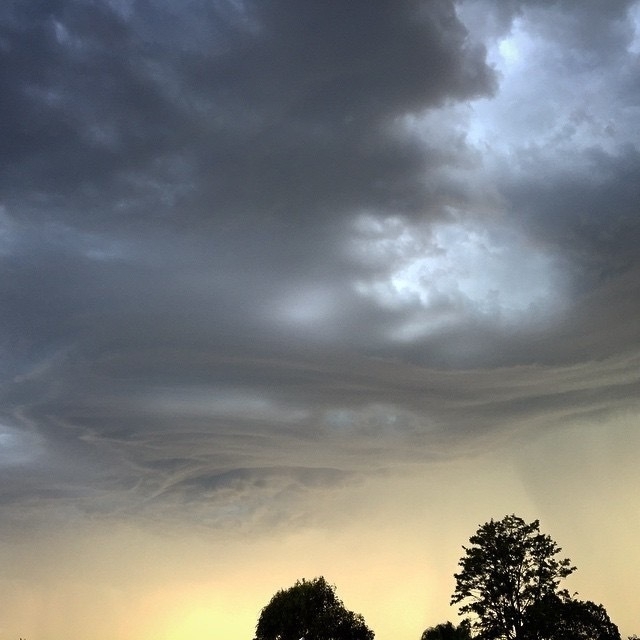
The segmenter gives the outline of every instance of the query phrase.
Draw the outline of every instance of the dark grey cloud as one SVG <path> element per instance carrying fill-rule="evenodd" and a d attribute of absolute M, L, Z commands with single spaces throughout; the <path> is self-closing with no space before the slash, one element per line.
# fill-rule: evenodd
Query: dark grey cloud
<path fill-rule="evenodd" d="M 610 155 L 599 149 L 589 149 L 582 155 L 586 165 L 579 171 L 547 171 L 542 175 L 512 181 L 505 189 L 512 202 L 522 203 L 522 214 L 547 244 L 557 244 L 558 252 L 565 251 L 573 264 L 589 271 L 597 279 L 605 279 L 637 266 L 638 254 L 636 249 L 640 234 L 640 221 L 637 208 L 640 192 L 636 178 L 640 173 L 640 158 L 636 147 L 628 144 L 617 155 Z"/>
<path fill-rule="evenodd" d="M 151 349 L 128 350 L 83 362 L 80 353 L 72 354 L 17 382 L 7 404 L 15 407 L 3 420 L 26 454 L 3 470 L 3 508 L 8 518 L 25 512 L 25 506 L 38 507 L 33 516 L 18 521 L 31 525 L 44 515 L 73 503 L 79 511 L 99 517 L 127 517 L 147 520 L 192 518 L 202 524 L 248 531 L 313 522 L 314 501 L 339 490 L 341 486 L 411 464 L 430 463 L 500 447 L 514 437 L 529 437 L 562 424 L 564 428 L 635 409 L 639 383 L 637 354 L 568 365 L 537 365 L 449 372 L 348 354 L 341 357 L 281 351 L 261 358 L 236 351 L 226 354 Z"/>
<path fill-rule="evenodd" d="M 168 2 L 16 2 L 0 9 L 2 65 L 0 259 L 0 413 L 2 508 L 16 518 L 26 504 L 48 515 L 71 504 L 83 514 L 187 515 L 215 526 L 283 522 L 311 516 L 305 496 L 336 491 L 345 483 L 399 466 L 472 453 L 521 433 L 632 408 L 637 394 L 638 155 L 633 4 L 522 2 L 191 2 L 179 11 Z"/>
<path fill-rule="evenodd" d="M 283 218 L 307 218 L 313 213 L 341 213 L 345 207 L 390 204 L 416 207 L 425 201 L 416 179 L 427 163 L 429 154 L 389 131 L 395 117 L 447 101 L 491 92 L 494 79 L 478 51 L 466 45 L 466 34 L 450 2 L 381 3 L 373 10 L 361 3 L 321 5 L 317 3 L 245 3 L 232 9 L 228 3 L 194 3 L 187 12 L 176 12 L 160 3 L 134 4 L 123 16 L 108 4 L 63 2 L 34 7 L 31 2 L 10 9 L 4 39 L 6 100 L 5 186 L 8 202 L 16 202 L 19 215 L 52 213 L 76 226 L 127 223 L 137 219 L 170 220 L 179 225 L 228 219 L 230 225 Z"/>

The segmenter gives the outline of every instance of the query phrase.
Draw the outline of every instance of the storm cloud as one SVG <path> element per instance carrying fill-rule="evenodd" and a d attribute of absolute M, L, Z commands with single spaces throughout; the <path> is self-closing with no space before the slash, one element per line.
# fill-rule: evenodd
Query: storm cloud
<path fill-rule="evenodd" d="M 30 0 L 1 7 L 1 52 L 0 369 L 0 507 L 8 526 L 39 522 L 70 509 L 81 517 L 188 518 L 216 529 L 293 526 L 313 517 L 313 501 L 332 498 L 344 486 L 406 466 L 474 455 L 517 439 L 638 410 L 640 185 L 638 55 L 640 10 L 635 2 L 586 3 L 454 1 L 190 1 L 180 5 L 158 1 Z"/>

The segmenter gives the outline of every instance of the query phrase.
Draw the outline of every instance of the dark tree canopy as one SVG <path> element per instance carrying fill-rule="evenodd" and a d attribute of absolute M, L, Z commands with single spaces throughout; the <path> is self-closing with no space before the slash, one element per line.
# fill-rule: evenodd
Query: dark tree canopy
<path fill-rule="evenodd" d="M 362 616 L 346 609 L 335 593 L 335 587 L 329 585 L 322 576 L 309 581 L 303 579 L 290 588 L 278 591 L 262 610 L 256 628 L 255 640 L 322 640 L 373 640 L 374 634 L 366 625 Z"/>
<path fill-rule="evenodd" d="M 480 526 L 475 535 L 470 538 L 471 546 L 463 547 L 465 554 L 459 562 L 462 571 L 454 575 L 457 584 L 450 604 L 462 604 L 459 609 L 461 613 L 474 615 L 473 627 L 482 640 L 523 640 L 526 636 L 527 612 L 549 594 L 568 597 L 568 592 L 559 590 L 560 581 L 575 570 L 568 559 L 560 559 L 556 557 L 561 550 L 548 535 L 540 533 L 538 520 L 528 523 L 513 514 L 498 521 L 493 520 Z"/>
<path fill-rule="evenodd" d="M 549 596 L 532 609 L 529 621 L 529 637 L 536 637 L 548 640 L 620 640 L 620 634 L 617 626 L 612 622 L 603 606 L 592 602 L 564 598 L 557 596 Z"/>
<path fill-rule="evenodd" d="M 450 622 L 439 624 L 433 627 L 428 628 L 422 633 L 421 640 L 471 640 L 471 633 L 469 621 L 463 620 L 458 627 Z"/>
<path fill-rule="evenodd" d="M 612 623 L 603 607 L 592 602 L 573 599 L 566 589 L 560 589 L 560 582 L 575 570 L 568 559 L 557 558 L 562 549 L 547 535 L 540 533 L 538 520 L 528 523 L 512 514 L 497 522 L 493 520 L 481 526 L 470 540 L 471 546 L 463 547 L 465 554 L 459 563 L 461 571 L 455 575 L 456 585 L 451 604 L 461 604 L 459 611 L 474 615 L 473 627 L 479 640 L 620 640 L 619 628 Z M 434 637 L 424 640 L 439 640 Z"/>

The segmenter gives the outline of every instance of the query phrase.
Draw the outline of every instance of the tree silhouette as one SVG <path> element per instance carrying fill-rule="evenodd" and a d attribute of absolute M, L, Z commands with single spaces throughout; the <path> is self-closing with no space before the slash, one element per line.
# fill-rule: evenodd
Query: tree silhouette
<path fill-rule="evenodd" d="M 457 627 L 449 621 L 426 629 L 421 636 L 421 640 L 472 640 L 471 635 L 470 624 L 468 620 L 463 620 Z"/>
<path fill-rule="evenodd" d="M 479 638 L 486 640 L 525 640 L 528 610 L 550 594 L 568 597 L 567 591 L 559 591 L 559 582 L 575 570 L 568 559 L 556 559 L 557 555 L 561 550 L 549 536 L 540 533 L 538 520 L 528 523 L 514 515 L 509 515 L 498 521 L 493 520 L 480 526 L 475 535 L 470 538 L 471 547 L 463 547 L 465 554 L 458 564 L 462 570 L 454 575 L 457 584 L 450 604 L 464 603 L 459 608 L 460 612 L 474 614 L 473 626 Z"/>
<path fill-rule="evenodd" d="M 603 606 L 589 601 L 583 601 L 575 599 L 568 599 L 556 596 L 548 596 L 530 611 L 528 626 L 528 636 L 534 638 L 542 638 L 546 640 L 620 640 L 620 634 L 617 626 L 612 622 Z"/>
<path fill-rule="evenodd" d="M 575 570 L 568 559 L 556 558 L 562 549 L 547 535 L 540 533 L 538 520 L 528 523 L 514 515 L 508 515 L 498 522 L 493 520 L 480 526 L 475 535 L 470 538 L 471 547 L 463 547 L 465 554 L 459 562 L 461 572 L 454 574 L 457 584 L 450 604 L 461 604 L 460 612 L 475 615 L 472 626 L 480 640 L 620 640 L 619 628 L 612 623 L 603 607 L 592 602 L 573 599 L 566 589 L 560 589 L 560 582 Z"/>
<path fill-rule="evenodd" d="M 366 625 L 362 616 L 346 609 L 335 593 L 335 587 L 329 585 L 322 576 L 309 581 L 305 580 L 298 581 L 290 588 L 278 591 L 262 610 L 256 628 L 255 640 L 346 640 L 373 640 L 374 634 Z"/>

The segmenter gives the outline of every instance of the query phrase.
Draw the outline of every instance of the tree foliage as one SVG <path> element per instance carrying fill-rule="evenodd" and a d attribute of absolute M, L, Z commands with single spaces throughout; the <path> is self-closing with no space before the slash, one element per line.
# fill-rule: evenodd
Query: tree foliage
<path fill-rule="evenodd" d="M 465 554 L 459 563 L 461 571 L 455 574 L 456 586 L 451 603 L 460 605 L 460 612 L 474 615 L 473 627 L 479 640 L 621 640 L 617 626 L 611 622 L 603 606 L 572 598 L 566 589 L 560 589 L 560 582 L 575 570 L 568 559 L 557 557 L 562 549 L 548 536 L 539 532 L 539 520 L 528 523 L 513 514 L 497 522 L 493 520 L 481 526 L 470 540 L 471 546 L 463 547 Z"/>
<path fill-rule="evenodd" d="M 610 619 L 604 607 L 593 602 L 555 596 L 549 596 L 533 608 L 529 617 L 529 637 L 550 640 L 620 640 L 620 634 L 618 628 Z"/>
<path fill-rule="evenodd" d="M 467 620 L 463 620 L 457 627 L 449 621 L 445 623 L 439 624 L 434 627 L 427 628 L 422 634 L 421 640 L 471 640 L 471 634 L 470 625 Z"/>
<path fill-rule="evenodd" d="M 374 634 L 366 625 L 362 616 L 346 609 L 335 593 L 335 587 L 329 585 L 322 576 L 309 581 L 303 579 L 296 582 L 292 587 L 278 591 L 262 610 L 257 624 L 255 640 L 322 640 L 373 640 Z"/>
<path fill-rule="evenodd" d="M 538 520 L 528 523 L 514 515 L 509 515 L 498 521 L 493 520 L 480 526 L 475 535 L 470 538 L 471 546 L 463 547 L 465 554 L 459 563 L 461 571 L 455 574 L 456 585 L 451 604 L 462 603 L 459 609 L 462 614 L 474 614 L 473 628 L 482 640 L 522 640 L 526 637 L 527 617 L 531 609 L 548 596 L 568 597 L 568 592 L 559 590 L 560 581 L 575 570 L 568 559 L 560 559 L 556 557 L 562 549 L 547 535 L 540 533 Z"/>

